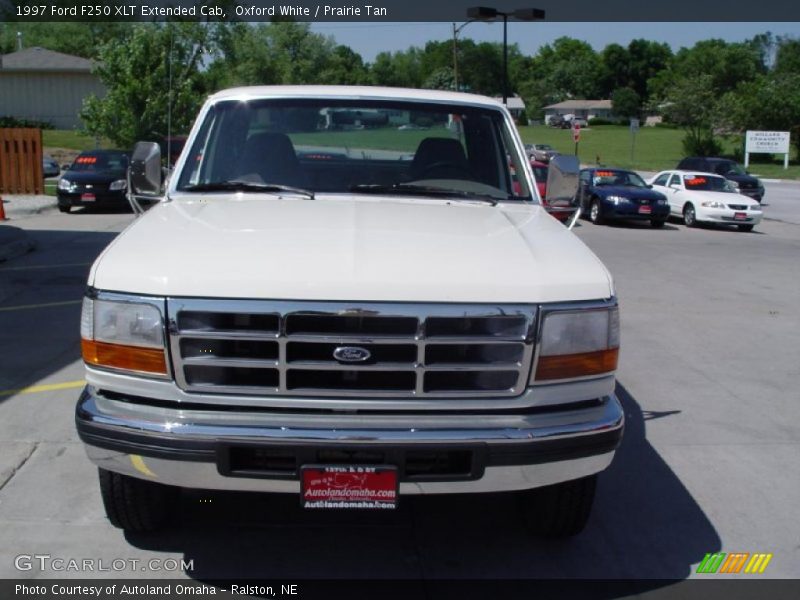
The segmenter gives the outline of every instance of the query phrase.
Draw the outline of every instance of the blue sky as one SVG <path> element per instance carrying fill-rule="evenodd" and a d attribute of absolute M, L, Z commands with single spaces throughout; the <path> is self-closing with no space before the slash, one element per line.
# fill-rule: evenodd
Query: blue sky
<path fill-rule="evenodd" d="M 668 43 L 674 50 L 694 45 L 697 41 L 713 38 L 720 38 L 730 42 L 743 41 L 757 34 L 769 31 L 776 35 L 787 35 L 800 38 L 800 22 L 748 23 L 708 23 L 700 22 L 678 23 L 615 23 L 593 22 L 586 23 L 552 22 L 518 23 L 508 22 L 508 43 L 517 43 L 524 54 L 535 54 L 541 45 L 550 43 L 563 35 L 586 41 L 599 51 L 611 42 L 626 46 L 633 39 L 641 38 Z M 319 22 L 312 24 L 313 31 L 334 37 L 338 43 L 347 45 L 360 54 L 365 61 L 371 62 L 379 52 L 404 50 L 413 45 L 420 46 L 431 40 L 452 40 L 452 23 L 435 22 L 415 23 L 324 23 Z M 476 41 L 502 41 L 502 24 L 475 22 L 464 28 L 459 35 L 459 39 L 470 38 Z"/>

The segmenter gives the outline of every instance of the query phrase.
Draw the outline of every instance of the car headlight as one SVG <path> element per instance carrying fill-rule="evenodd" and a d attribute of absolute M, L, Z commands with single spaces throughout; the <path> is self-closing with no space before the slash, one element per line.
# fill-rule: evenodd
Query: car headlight
<path fill-rule="evenodd" d="M 544 315 L 542 324 L 539 354 L 535 370 L 532 374 L 530 383 L 577 378 L 607 374 L 616 370 L 618 358 L 620 333 L 618 308 L 614 306 L 607 309 L 552 311 Z"/>
<path fill-rule="evenodd" d="M 146 302 L 97 299 L 84 297 L 81 318 L 81 342 L 83 358 L 87 365 L 151 375 L 166 376 L 167 370 L 162 312 L 156 301 L 152 303 Z"/>
<path fill-rule="evenodd" d="M 760 204 L 755 204 L 750 206 L 750 210 L 755 211 L 762 211 L 762 208 Z"/>
<path fill-rule="evenodd" d="M 73 191 L 76 185 L 72 182 L 61 177 L 58 182 L 58 189 L 62 191 Z"/>
<path fill-rule="evenodd" d="M 657 204 L 660 205 L 665 205 L 667 202 L 665 198 L 660 198 L 658 199 L 657 200 Z"/>
<path fill-rule="evenodd" d="M 607 200 L 615 205 L 616 205 L 627 202 L 628 200 L 627 198 L 619 196 L 612 195 L 607 197 Z"/>
<path fill-rule="evenodd" d="M 726 205 L 722 202 L 718 201 L 714 200 L 716 201 L 703 201 L 700 206 L 711 208 L 726 208 Z"/>
<path fill-rule="evenodd" d="M 115 181 L 110 184 L 109 189 L 111 191 L 125 190 L 127 186 L 127 181 L 124 179 L 120 179 Z"/>

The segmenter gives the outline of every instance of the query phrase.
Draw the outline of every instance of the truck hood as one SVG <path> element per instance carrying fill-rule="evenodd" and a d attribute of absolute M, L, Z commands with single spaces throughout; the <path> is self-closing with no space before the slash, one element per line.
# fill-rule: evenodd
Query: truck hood
<path fill-rule="evenodd" d="M 579 239 L 537 205 L 504 203 L 495 206 L 474 202 L 354 196 L 319 197 L 313 200 L 297 196 L 282 197 L 257 194 L 211 194 L 203 197 L 183 195 L 153 208 L 114 240 L 94 264 L 88 283 L 100 290 L 167 296 L 326 300 L 461 302 L 545 302 L 607 298 L 614 295 L 611 280 L 604 266 Z"/>

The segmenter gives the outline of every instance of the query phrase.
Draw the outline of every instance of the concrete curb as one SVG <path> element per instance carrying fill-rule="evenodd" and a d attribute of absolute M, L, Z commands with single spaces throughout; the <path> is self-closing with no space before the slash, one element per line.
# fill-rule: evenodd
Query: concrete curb
<path fill-rule="evenodd" d="M 41 195 L 5 195 L 2 198 L 6 215 L 9 219 L 21 218 L 49 211 L 57 208 L 57 197 Z"/>
<path fill-rule="evenodd" d="M 29 252 L 35 248 L 35 242 L 31 239 L 26 231 L 0 222 L 0 263 L 1 263 L 25 254 Z"/>

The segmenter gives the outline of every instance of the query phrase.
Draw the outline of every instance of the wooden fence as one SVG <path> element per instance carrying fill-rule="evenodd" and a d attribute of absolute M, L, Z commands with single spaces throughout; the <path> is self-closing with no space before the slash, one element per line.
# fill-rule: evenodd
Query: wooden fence
<path fill-rule="evenodd" d="M 0 128 L 0 194 L 44 194 L 44 188 L 42 156 L 42 135 L 40 129 L 30 128 Z"/>

